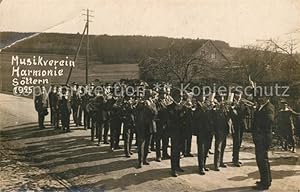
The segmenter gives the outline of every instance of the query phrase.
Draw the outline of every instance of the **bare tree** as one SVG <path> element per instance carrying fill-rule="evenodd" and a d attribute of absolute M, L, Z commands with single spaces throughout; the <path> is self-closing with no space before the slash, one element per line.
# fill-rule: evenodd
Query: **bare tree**
<path fill-rule="evenodd" d="M 238 60 L 240 65 L 243 69 L 244 73 L 243 73 L 241 78 L 246 79 L 250 76 L 256 81 L 284 81 L 291 82 L 299 80 L 300 67 L 298 58 L 295 51 L 296 49 L 296 45 L 295 41 L 287 41 L 281 45 L 273 40 L 259 40 L 257 45 L 253 46 L 248 46 L 241 50 L 237 55 Z"/>
<path fill-rule="evenodd" d="M 186 84 L 196 79 L 200 79 L 205 77 L 205 76 L 209 71 L 209 66 L 208 62 L 203 55 L 198 55 L 196 56 L 192 53 L 188 53 L 183 46 L 177 47 L 173 44 L 168 47 L 168 50 L 161 50 L 157 52 L 150 56 L 146 56 L 140 63 L 141 76 L 146 80 L 149 79 L 174 82 Z"/>

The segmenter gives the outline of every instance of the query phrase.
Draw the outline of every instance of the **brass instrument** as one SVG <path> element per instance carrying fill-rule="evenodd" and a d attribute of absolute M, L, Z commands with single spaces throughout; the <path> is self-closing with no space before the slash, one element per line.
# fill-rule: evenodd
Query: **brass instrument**
<path fill-rule="evenodd" d="M 249 107 L 254 107 L 257 105 L 255 103 L 244 98 L 241 98 L 240 101 L 241 102 Z"/>

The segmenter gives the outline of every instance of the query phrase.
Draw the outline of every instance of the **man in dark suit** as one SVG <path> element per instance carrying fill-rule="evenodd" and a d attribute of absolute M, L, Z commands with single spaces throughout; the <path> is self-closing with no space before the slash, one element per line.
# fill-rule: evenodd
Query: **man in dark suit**
<path fill-rule="evenodd" d="M 76 126 L 79 126 L 78 118 L 78 114 L 79 104 L 80 103 L 79 98 L 77 93 L 78 89 L 78 84 L 74 83 L 74 86 L 72 88 L 72 92 L 71 92 L 72 94 L 70 99 L 73 117 L 73 120 Z"/>
<path fill-rule="evenodd" d="M 183 147 L 182 145 L 183 149 L 182 150 L 184 157 L 193 157 L 193 155 L 191 153 L 192 135 L 192 128 L 191 124 L 192 120 L 192 109 L 191 111 L 192 105 L 192 101 L 191 95 L 189 95 L 185 94 L 183 100 L 182 105 L 183 103 L 183 110 L 182 108 L 183 116 L 184 138 Z"/>
<path fill-rule="evenodd" d="M 69 87 L 65 86 L 63 86 L 61 92 L 60 94 L 59 92 L 59 97 L 58 104 L 61 118 L 62 126 L 63 131 L 68 132 L 70 132 L 70 122 L 71 106 L 70 102 Z"/>
<path fill-rule="evenodd" d="M 53 85 L 51 86 L 51 90 L 49 94 L 49 100 L 51 114 L 50 112 L 51 123 L 52 125 L 55 129 L 58 129 L 59 123 L 59 115 L 58 102 L 58 98 L 57 87 Z"/>
<path fill-rule="evenodd" d="M 134 113 L 134 108 L 133 104 L 132 97 L 128 96 L 125 96 L 123 103 L 122 109 L 121 113 L 122 117 L 121 119 L 123 123 L 124 147 L 125 156 L 128 158 L 133 154 L 131 151 L 132 142 L 133 138 L 133 132 L 135 124 Z"/>
<path fill-rule="evenodd" d="M 254 114 L 253 126 L 252 131 L 253 139 L 255 146 L 255 150 L 256 160 L 260 175 L 260 181 L 256 182 L 257 185 L 254 188 L 258 190 L 264 190 L 268 189 L 271 185 L 272 180 L 269 160 L 268 157 L 268 151 L 272 142 L 272 127 L 274 120 L 274 106 L 270 102 L 265 96 L 260 96 L 257 100 L 258 104 L 259 104 Z"/>
<path fill-rule="evenodd" d="M 112 151 L 117 149 L 121 149 L 121 147 L 119 145 L 120 138 L 121 132 L 121 124 L 122 126 L 121 116 L 120 112 L 122 107 L 122 99 L 117 97 L 114 97 L 108 100 L 108 104 L 111 105 L 110 114 L 110 147 Z"/>
<path fill-rule="evenodd" d="M 47 109 L 48 105 L 47 95 L 45 95 L 45 90 L 44 86 L 40 86 L 42 87 L 37 87 L 35 90 L 34 100 L 35 108 L 38 113 L 38 122 L 40 130 L 41 129 L 45 129 L 44 122 L 45 117 L 48 113 Z"/>
<path fill-rule="evenodd" d="M 212 128 L 215 138 L 215 142 L 214 163 L 214 170 L 216 171 L 220 171 L 219 166 L 225 168 L 228 166 L 223 162 L 223 160 L 226 144 L 226 140 L 229 132 L 228 115 L 228 110 L 224 102 L 225 101 L 221 101 L 219 105 L 211 110 L 211 118 L 210 116 Z"/>
<path fill-rule="evenodd" d="M 195 135 L 197 136 L 197 140 L 198 160 L 198 164 L 199 174 L 201 175 L 205 175 L 205 171 L 209 171 L 209 170 L 206 166 L 206 160 L 209 148 L 208 144 L 209 144 L 210 127 L 209 118 L 209 113 L 207 106 L 205 106 L 204 101 L 194 101 L 194 105 L 195 109 L 193 115 L 192 122 L 192 126 L 194 134 Z"/>
<path fill-rule="evenodd" d="M 167 103 L 165 98 L 165 94 L 164 90 L 160 90 L 159 95 L 158 101 L 156 103 L 157 108 L 158 112 L 158 117 L 156 121 L 157 127 L 157 132 L 155 136 L 156 152 L 156 161 L 160 162 L 161 161 L 161 157 L 164 159 L 170 159 L 170 157 L 167 152 L 168 144 L 168 137 L 166 132 L 167 122 L 167 112 L 166 107 L 167 109 Z M 162 153 L 161 155 L 161 151 L 162 149 Z"/>
<path fill-rule="evenodd" d="M 155 119 L 157 115 L 157 109 L 154 101 L 152 97 L 152 91 L 150 90 L 146 90 L 144 100 L 140 101 L 140 102 L 137 106 L 136 126 L 136 130 L 138 145 L 138 168 L 142 168 L 142 164 L 145 165 L 149 165 L 149 163 L 147 160 L 149 145 L 151 134 L 156 133 L 156 124 Z"/>
<path fill-rule="evenodd" d="M 184 172 L 184 171 L 180 166 L 180 153 L 184 141 L 184 137 L 182 137 L 183 131 L 184 131 L 182 123 L 183 116 L 182 105 L 180 104 L 181 98 L 181 93 L 179 90 L 173 89 L 171 95 L 173 99 L 173 103 L 169 105 L 168 105 L 167 109 L 168 113 L 168 120 L 167 122 L 168 132 L 171 138 L 171 174 L 174 178 L 178 176 L 177 172 Z"/>

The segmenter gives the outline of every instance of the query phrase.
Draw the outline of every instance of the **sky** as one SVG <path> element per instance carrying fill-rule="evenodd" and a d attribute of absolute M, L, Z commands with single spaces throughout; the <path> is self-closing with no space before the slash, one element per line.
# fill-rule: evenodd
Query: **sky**
<path fill-rule="evenodd" d="M 241 46 L 255 43 L 258 40 L 268 39 L 272 38 L 278 41 L 285 41 L 289 39 L 298 39 L 300 48 L 300 0 L 0 0 L 0 31 L 35 32 L 49 32 L 72 33 L 82 32 L 84 25 L 83 9 L 89 8 L 93 11 L 90 26 L 90 34 L 127 35 L 143 35 L 208 39 L 215 39 L 227 41 L 231 46 Z"/>

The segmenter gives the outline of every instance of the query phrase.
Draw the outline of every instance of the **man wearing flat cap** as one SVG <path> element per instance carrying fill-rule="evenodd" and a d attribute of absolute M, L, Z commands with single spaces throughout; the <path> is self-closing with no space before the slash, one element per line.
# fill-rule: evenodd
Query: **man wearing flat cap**
<path fill-rule="evenodd" d="M 255 150 L 256 160 L 260 175 L 260 181 L 257 181 L 254 189 L 259 190 L 267 190 L 271 185 L 272 180 L 271 173 L 270 162 L 269 164 L 268 153 L 269 149 L 272 142 L 272 128 L 274 120 L 274 106 L 272 105 L 267 97 L 263 95 L 259 95 L 257 98 L 258 106 L 254 113 L 254 117 L 252 129 L 252 133 L 253 139 L 255 146 Z"/>

